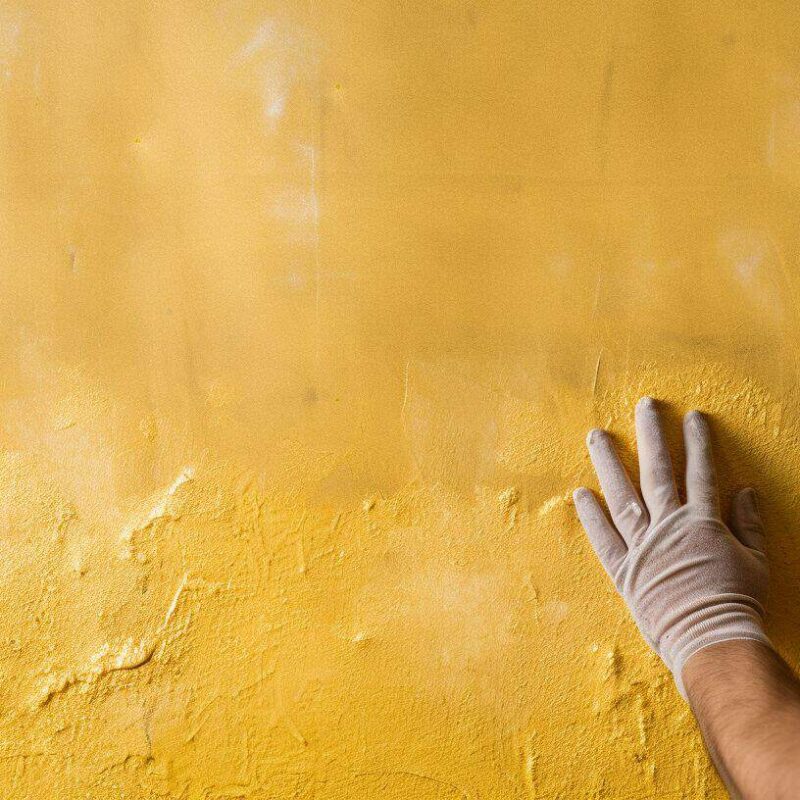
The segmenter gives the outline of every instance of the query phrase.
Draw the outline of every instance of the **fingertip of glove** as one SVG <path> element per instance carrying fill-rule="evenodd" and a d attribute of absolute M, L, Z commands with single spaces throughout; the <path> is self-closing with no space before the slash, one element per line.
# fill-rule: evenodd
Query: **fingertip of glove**
<path fill-rule="evenodd" d="M 693 426 L 705 424 L 706 419 L 704 414 L 700 410 L 692 409 L 685 414 L 684 419 L 684 424 Z"/>
<path fill-rule="evenodd" d="M 644 411 L 648 410 L 655 409 L 657 405 L 657 401 L 651 396 L 645 395 L 638 400 L 636 407 L 636 409 L 640 411 Z"/>
<path fill-rule="evenodd" d="M 572 496 L 573 503 L 576 505 L 584 500 L 589 499 L 591 492 L 588 488 L 584 487 L 578 487 L 573 491 Z"/>
<path fill-rule="evenodd" d="M 757 491 L 752 487 L 747 487 L 737 492 L 736 499 L 738 503 L 747 505 L 753 510 L 757 512 L 758 510 Z"/>
<path fill-rule="evenodd" d="M 586 437 L 586 444 L 588 448 L 596 444 L 606 435 L 606 431 L 600 428 L 592 428 L 588 433 Z"/>

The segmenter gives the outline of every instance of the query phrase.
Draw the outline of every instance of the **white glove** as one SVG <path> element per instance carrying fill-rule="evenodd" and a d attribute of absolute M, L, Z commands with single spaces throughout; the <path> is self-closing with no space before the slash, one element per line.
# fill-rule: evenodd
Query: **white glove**
<path fill-rule="evenodd" d="M 700 649 L 727 640 L 748 639 L 770 644 L 763 630 L 763 602 L 768 584 L 768 569 L 763 547 L 763 528 L 752 488 L 739 492 L 733 500 L 732 533 L 721 518 L 708 424 L 702 414 L 693 410 L 683 419 L 686 457 L 686 504 L 679 500 L 669 453 L 655 402 L 647 396 L 638 402 L 635 415 L 643 503 L 620 461 L 610 436 L 604 430 L 592 429 L 587 438 L 589 452 L 614 524 L 610 523 L 592 491 L 582 487 L 574 492 L 577 513 L 598 557 L 624 599 L 645 639 L 671 670 L 681 695 L 686 697 L 681 676 L 686 661 Z"/>

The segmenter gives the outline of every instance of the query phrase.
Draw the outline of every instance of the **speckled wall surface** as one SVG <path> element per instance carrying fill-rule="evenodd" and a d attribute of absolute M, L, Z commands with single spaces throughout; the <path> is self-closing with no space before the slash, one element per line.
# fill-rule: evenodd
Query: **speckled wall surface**
<path fill-rule="evenodd" d="M 781 651 L 797 665 L 799 561 L 798 271 L 800 160 L 800 13 L 795 2 L 294 2 L 78 2 L 4 3 L 0 24 L 0 796 L 38 800 L 225 798 L 323 800 L 604 800 L 723 798 L 690 716 L 657 658 L 648 652 L 585 541 L 568 498 L 573 486 L 593 480 L 582 440 L 590 425 L 609 425 L 630 447 L 633 403 L 644 391 L 668 401 L 673 416 L 694 405 L 712 413 L 727 490 L 754 483 L 766 514 L 774 581 L 769 626 Z"/>

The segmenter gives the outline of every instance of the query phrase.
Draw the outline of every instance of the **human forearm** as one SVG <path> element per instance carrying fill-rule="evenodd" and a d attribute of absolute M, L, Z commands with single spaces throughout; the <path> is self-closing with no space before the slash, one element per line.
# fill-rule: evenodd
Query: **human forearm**
<path fill-rule="evenodd" d="M 781 800 L 798 797 L 800 782 L 800 684 L 783 660 L 773 650 L 758 642 L 736 640 L 713 645 L 697 652 L 687 662 L 682 673 L 687 695 L 713 759 L 732 796 L 750 800 Z"/>

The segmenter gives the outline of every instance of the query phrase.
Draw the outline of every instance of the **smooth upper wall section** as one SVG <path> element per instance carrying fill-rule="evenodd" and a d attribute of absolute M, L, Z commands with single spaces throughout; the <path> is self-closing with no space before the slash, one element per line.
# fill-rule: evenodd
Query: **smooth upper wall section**
<path fill-rule="evenodd" d="M 769 630 L 788 659 L 798 665 L 800 419 L 798 413 L 800 154 L 800 11 L 791 2 L 389 2 L 46 2 L 3 4 L 0 21 L 0 797 L 29 799 L 579 800 L 724 798 L 688 711 L 657 658 L 648 652 L 583 537 L 569 499 L 573 486 L 594 481 L 582 442 L 589 426 L 609 426 L 633 463 L 632 406 L 643 392 L 665 400 L 672 424 L 690 406 L 711 413 L 726 492 L 753 483 L 764 507 L 773 569 Z"/>

